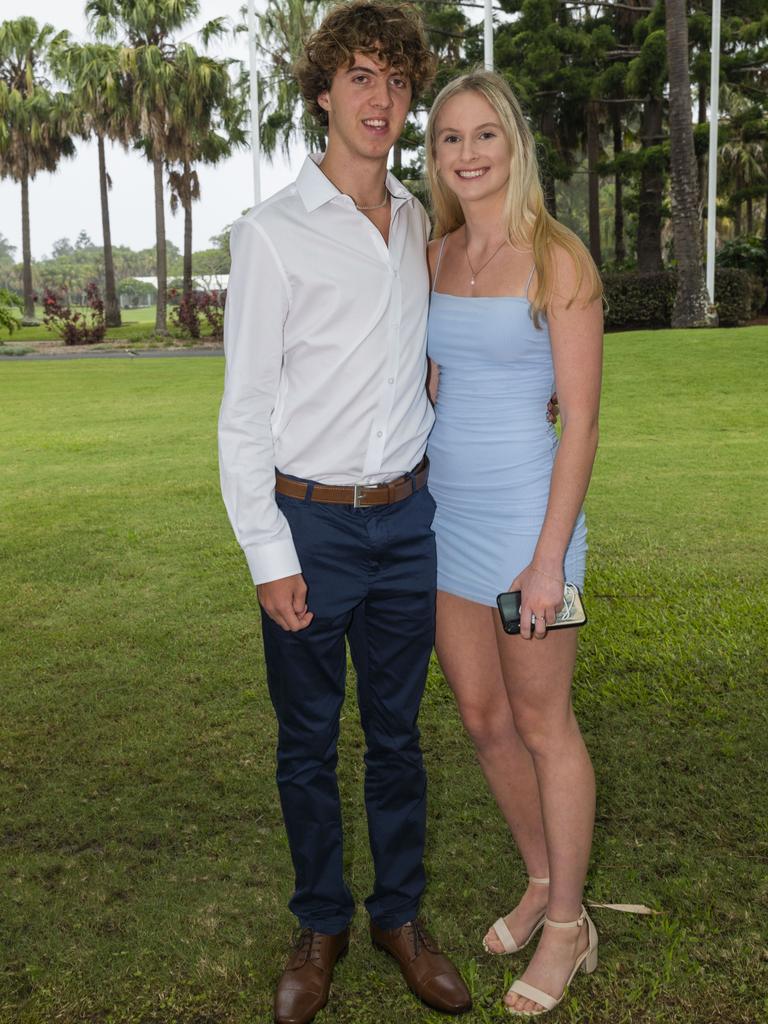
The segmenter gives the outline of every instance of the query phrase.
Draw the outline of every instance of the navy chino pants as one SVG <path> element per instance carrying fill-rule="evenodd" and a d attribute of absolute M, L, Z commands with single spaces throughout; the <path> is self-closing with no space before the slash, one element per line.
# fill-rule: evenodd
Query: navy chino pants
<path fill-rule="evenodd" d="M 434 637 L 436 558 L 432 522 L 435 506 L 426 486 L 398 503 L 367 508 L 316 503 L 277 494 L 276 501 L 289 522 L 308 589 L 307 605 L 315 616 L 310 626 L 296 633 L 284 631 L 262 612 L 263 636 L 269 690 L 278 721 L 277 782 L 295 873 L 295 891 L 289 905 L 302 926 L 333 935 L 346 928 L 356 905 L 343 877 L 342 820 L 336 773 L 339 720 L 345 689 L 347 638 L 357 676 L 358 701 L 365 738 L 365 797 L 370 845 L 375 869 L 375 888 L 365 904 L 371 917 L 382 928 L 395 928 L 416 916 L 425 883 L 423 863 L 426 810 L 426 779 L 419 743 L 417 719 Z"/>

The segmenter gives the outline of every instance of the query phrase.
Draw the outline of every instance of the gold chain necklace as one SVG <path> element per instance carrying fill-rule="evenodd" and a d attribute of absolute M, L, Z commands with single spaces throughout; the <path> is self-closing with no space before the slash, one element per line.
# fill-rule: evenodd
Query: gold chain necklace
<path fill-rule="evenodd" d="M 470 260 L 468 252 L 468 246 L 465 242 L 465 256 L 472 275 L 470 283 L 471 287 L 475 285 L 477 276 L 494 258 L 505 244 L 507 244 L 507 240 L 505 238 L 493 253 L 482 265 L 476 272 L 473 267 Z"/>
<path fill-rule="evenodd" d="M 386 205 L 389 198 L 388 190 L 385 190 L 385 196 L 382 202 L 378 204 L 372 205 L 360 205 L 355 202 L 355 206 L 357 210 L 362 211 L 367 211 L 376 210 L 382 208 Z"/>

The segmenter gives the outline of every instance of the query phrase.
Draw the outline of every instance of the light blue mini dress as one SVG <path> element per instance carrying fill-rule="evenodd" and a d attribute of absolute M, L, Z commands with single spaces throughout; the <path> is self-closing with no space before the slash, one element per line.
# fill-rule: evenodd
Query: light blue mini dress
<path fill-rule="evenodd" d="M 430 463 L 429 488 L 438 506 L 433 526 L 437 543 L 437 589 L 484 605 L 495 606 L 497 594 L 508 589 L 516 575 L 530 563 L 543 524 L 558 440 L 555 428 L 546 421 L 546 407 L 554 388 L 554 372 L 548 327 L 543 317 L 540 329 L 534 326 L 527 297 L 462 297 L 435 291 L 445 238 L 437 262 L 429 314 L 428 354 L 440 368 L 435 423 L 427 445 Z M 565 557 L 565 579 L 583 587 L 587 546 L 584 510 L 578 516 Z"/>

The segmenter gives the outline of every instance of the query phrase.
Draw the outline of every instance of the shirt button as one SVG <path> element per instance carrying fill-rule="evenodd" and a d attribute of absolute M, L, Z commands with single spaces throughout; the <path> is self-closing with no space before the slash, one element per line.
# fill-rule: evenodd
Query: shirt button
<path fill-rule="evenodd" d="M 383 436 L 383 432 L 382 431 L 378 431 L 377 433 L 377 437 L 381 438 Z"/>
<path fill-rule="evenodd" d="M 390 385 L 394 383 L 394 379 L 393 377 L 389 377 L 387 382 L 390 384 Z"/>

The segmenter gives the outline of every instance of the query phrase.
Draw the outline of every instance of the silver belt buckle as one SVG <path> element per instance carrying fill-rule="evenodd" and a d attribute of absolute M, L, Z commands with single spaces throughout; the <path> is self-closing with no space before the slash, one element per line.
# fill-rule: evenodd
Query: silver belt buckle
<path fill-rule="evenodd" d="M 362 507 L 362 503 L 363 493 L 366 485 L 361 483 L 355 483 L 354 488 L 353 507 L 356 508 Z"/>

